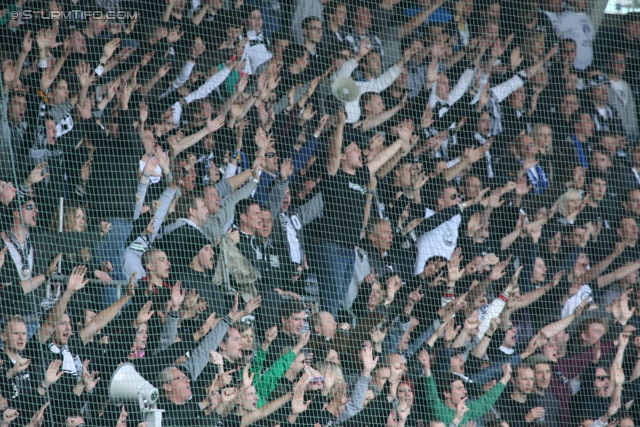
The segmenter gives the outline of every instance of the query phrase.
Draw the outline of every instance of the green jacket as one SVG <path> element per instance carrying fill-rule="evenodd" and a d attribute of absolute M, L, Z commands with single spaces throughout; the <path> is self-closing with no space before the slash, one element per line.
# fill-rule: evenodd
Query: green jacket
<path fill-rule="evenodd" d="M 21 7 L 19 7 L 14 4 L 10 5 L 9 5 L 7 9 L 7 13 L 1 18 L 0 19 L 0 27 L 4 27 L 12 18 L 13 13 L 16 11 L 21 10 Z"/>
<path fill-rule="evenodd" d="M 272 364 L 270 368 L 261 376 L 256 380 L 254 380 L 254 384 L 259 400 L 256 407 L 260 408 L 267 403 L 268 403 L 270 395 L 277 386 L 284 374 L 289 368 L 296 358 L 297 356 L 293 351 L 289 351 Z M 266 357 L 266 353 L 259 348 L 254 359 L 259 357 L 260 352 L 264 353 L 261 357 Z M 265 362 L 263 358 L 261 363 Z"/>
<path fill-rule="evenodd" d="M 224 84 L 226 92 L 225 95 L 228 96 L 232 95 L 235 91 L 236 86 L 241 77 L 241 73 L 233 69 L 232 68 L 231 72 L 225 81 Z M 220 71 L 226 67 L 226 64 L 223 63 L 218 65 L 218 71 Z"/>
<path fill-rule="evenodd" d="M 469 410 L 466 414 L 460 425 L 466 424 L 469 421 L 478 419 L 488 412 L 505 388 L 505 385 L 499 382 L 494 387 L 480 398 L 472 402 L 466 403 Z M 448 407 L 440 400 L 435 381 L 432 375 L 426 378 L 427 397 L 432 407 L 432 412 L 435 418 L 444 422 L 445 426 L 449 426 L 455 416 L 456 411 Z"/>

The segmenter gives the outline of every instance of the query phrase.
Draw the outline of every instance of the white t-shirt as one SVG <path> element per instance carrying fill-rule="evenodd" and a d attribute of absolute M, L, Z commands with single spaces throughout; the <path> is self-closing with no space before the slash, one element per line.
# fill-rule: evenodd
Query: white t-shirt
<path fill-rule="evenodd" d="M 441 224 L 434 229 L 421 235 L 417 243 L 418 249 L 418 253 L 415 265 L 414 276 L 422 273 L 426 264 L 428 259 L 434 256 L 441 256 L 447 259 L 450 259 L 457 246 L 458 230 L 462 220 L 461 214 L 457 214 L 449 220 Z M 429 209 L 426 209 L 425 219 L 432 216 L 436 213 Z"/>
<path fill-rule="evenodd" d="M 551 19 L 551 21 L 557 36 L 561 39 L 572 39 L 576 44 L 576 58 L 574 62 L 574 68 L 583 70 L 593 63 L 593 40 L 595 36 L 595 30 L 590 18 L 586 13 L 570 10 L 566 10 L 561 13 L 556 15 L 557 19 Z"/>
<path fill-rule="evenodd" d="M 155 173 L 159 175 L 160 176 L 153 176 L 149 178 L 150 184 L 156 184 L 161 181 L 162 177 L 162 169 L 158 164 L 155 169 Z M 146 165 L 146 162 L 140 160 L 140 164 L 139 168 L 142 173 Z M 165 158 L 166 156 L 166 151 L 164 154 Z"/>

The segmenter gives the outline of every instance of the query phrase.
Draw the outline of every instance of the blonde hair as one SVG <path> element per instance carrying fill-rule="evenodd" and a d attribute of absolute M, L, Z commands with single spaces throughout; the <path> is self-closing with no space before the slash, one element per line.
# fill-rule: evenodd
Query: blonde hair
<path fill-rule="evenodd" d="M 334 375 L 335 381 L 329 392 L 329 400 L 332 400 L 339 396 L 338 395 L 340 384 L 345 382 L 343 373 L 341 367 L 335 363 L 323 361 L 316 365 L 316 369 L 324 376 L 326 376 L 326 372 L 331 371 Z"/>
<path fill-rule="evenodd" d="M 82 231 L 86 231 L 87 224 L 86 219 L 86 211 L 82 206 L 78 205 L 70 204 L 72 205 L 65 205 L 63 209 L 63 232 L 75 231 L 76 217 L 77 211 L 80 210 L 85 214 L 85 224 Z M 58 209 L 50 225 L 51 231 L 55 233 L 59 231 L 60 213 Z"/>
<path fill-rule="evenodd" d="M 581 201 L 581 196 L 579 191 L 575 189 L 571 188 L 564 193 L 560 196 L 558 206 L 558 210 L 561 214 L 565 216 L 568 214 L 567 209 L 567 202 L 570 200 L 574 200 Z"/>

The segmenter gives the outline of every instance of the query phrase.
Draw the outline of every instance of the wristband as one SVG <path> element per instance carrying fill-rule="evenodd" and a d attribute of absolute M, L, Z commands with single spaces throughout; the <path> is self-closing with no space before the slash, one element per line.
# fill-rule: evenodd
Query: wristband
<path fill-rule="evenodd" d="M 500 299 L 506 303 L 508 303 L 509 298 L 503 293 L 502 293 L 498 295 L 499 300 Z"/>

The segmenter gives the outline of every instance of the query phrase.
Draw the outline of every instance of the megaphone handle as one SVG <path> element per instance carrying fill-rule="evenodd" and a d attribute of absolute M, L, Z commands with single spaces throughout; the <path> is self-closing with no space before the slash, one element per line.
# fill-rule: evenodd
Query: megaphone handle
<path fill-rule="evenodd" d="M 162 414 L 163 410 L 159 409 L 147 409 L 143 411 L 146 412 L 146 421 L 147 427 L 162 427 Z"/>

